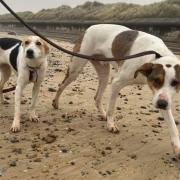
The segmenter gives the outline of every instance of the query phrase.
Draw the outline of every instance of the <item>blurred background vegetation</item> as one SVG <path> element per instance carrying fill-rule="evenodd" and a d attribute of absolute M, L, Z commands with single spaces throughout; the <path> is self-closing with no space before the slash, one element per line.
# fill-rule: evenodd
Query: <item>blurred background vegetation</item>
<path fill-rule="evenodd" d="M 51 9 L 43 9 L 37 13 L 33 13 L 29 11 L 17 13 L 22 17 L 27 20 L 46 21 L 98 21 L 109 21 L 130 20 L 134 20 L 132 21 L 139 20 L 145 18 L 153 19 L 156 18 L 180 18 L 180 0 L 165 0 L 165 1 L 148 5 L 141 5 L 124 3 L 104 4 L 97 1 L 93 2 L 86 2 L 82 5 L 73 8 L 69 6 L 64 5 L 57 8 Z M 0 15 L 0 20 L 15 20 L 10 14 Z"/>

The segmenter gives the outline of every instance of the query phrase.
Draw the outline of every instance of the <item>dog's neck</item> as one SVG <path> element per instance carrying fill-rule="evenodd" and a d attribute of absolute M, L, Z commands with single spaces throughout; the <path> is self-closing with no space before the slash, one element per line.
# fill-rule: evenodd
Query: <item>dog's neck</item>
<path fill-rule="evenodd" d="M 45 60 L 43 59 L 45 58 L 38 58 L 40 59 L 36 59 L 28 60 L 30 59 L 25 59 L 25 64 L 26 62 L 27 67 L 36 68 L 34 69 L 39 69 L 39 67 L 41 67 Z"/>
<path fill-rule="evenodd" d="M 34 81 L 37 82 L 39 74 L 39 70 L 41 69 L 43 62 L 41 63 L 35 63 L 37 64 L 32 63 L 28 63 L 26 64 L 29 70 L 29 81 L 32 82 Z"/>

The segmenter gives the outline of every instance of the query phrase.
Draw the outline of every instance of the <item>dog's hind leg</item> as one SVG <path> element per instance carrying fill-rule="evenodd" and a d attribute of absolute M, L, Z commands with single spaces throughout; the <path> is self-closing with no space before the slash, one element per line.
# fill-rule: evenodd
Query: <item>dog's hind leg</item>
<path fill-rule="evenodd" d="M 103 94 L 107 86 L 109 78 L 110 69 L 110 65 L 108 64 L 102 64 L 98 62 L 93 61 L 92 63 L 95 68 L 96 71 L 98 75 L 99 81 L 97 92 L 94 98 L 95 100 L 96 106 L 98 110 L 99 110 L 103 117 L 104 118 L 106 118 L 106 113 L 104 109 L 102 104 L 102 100 Z"/>
<path fill-rule="evenodd" d="M 52 106 L 56 109 L 58 109 L 59 98 L 63 91 L 68 85 L 74 81 L 75 81 L 78 76 L 82 71 L 84 66 L 85 66 L 88 61 L 80 58 L 74 57 L 73 57 L 72 61 L 68 68 L 67 73 L 62 83 L 60 85 L 59 83 L 59 88 L 57 92 L 56 93 L 54 100 L 53 98 Z"/>
<path fill-rule="evenodd" d="M 3 96 L 3 89 L 5 84 L 8 80 L 11 74 L 11 69 L 9 65 L 7 64 L 1 64 L 0 67 L 0 103 L 3 103 L 1 104 L 5 103 Z"/>

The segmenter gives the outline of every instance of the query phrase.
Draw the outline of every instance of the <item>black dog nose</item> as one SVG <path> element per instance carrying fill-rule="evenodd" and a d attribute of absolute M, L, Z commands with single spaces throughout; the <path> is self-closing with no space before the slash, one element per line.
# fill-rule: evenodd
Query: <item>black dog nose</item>
<path fill-rule="evenodd" d="M 157 103 L 157 108 L 162 109 L 166 110 L 165 109 L 167 108 L 168 104 L 169 103 L 165 100 L 158 100 Z"/>
<path fill-rule="evenodd" d="M 34 58 L 34 51 L 32 49 L 28 49 L 30 50 L 27 50 L 27 57 L 30 58 Z"/>

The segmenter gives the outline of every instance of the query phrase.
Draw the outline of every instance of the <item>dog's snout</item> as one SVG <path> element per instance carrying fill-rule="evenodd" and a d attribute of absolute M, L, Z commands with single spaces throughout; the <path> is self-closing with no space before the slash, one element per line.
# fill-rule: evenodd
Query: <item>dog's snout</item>
<path fill-rule="evenodd" d="M 157 103 L 157 108 L 162 109 L 166 110 L 165 109 L 167 108 L 168 104 L 169 103 L 165 100 L 158 100 Z"/>
<path fill-rule="evenodd" d="M 31 49 L 29 49 L 29 51 L 28 49 L 26 53 L 28 58 L 34 58 L 34 51 Z"/>

